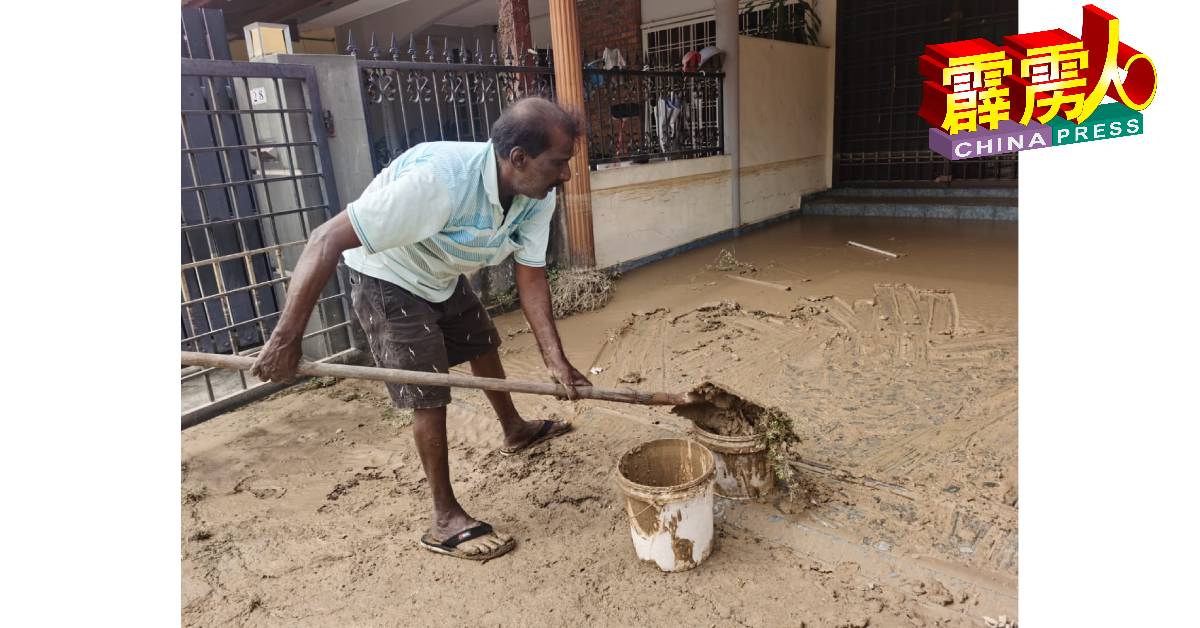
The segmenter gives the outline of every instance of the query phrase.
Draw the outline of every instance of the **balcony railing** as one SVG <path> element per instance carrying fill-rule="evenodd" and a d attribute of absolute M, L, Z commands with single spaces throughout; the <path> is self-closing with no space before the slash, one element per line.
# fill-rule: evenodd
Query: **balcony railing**
<path fill-rule="evenodd" d="M 394 34 L 386 51 L 380 49 L 373 35 L 365 54 L 350 39 L 346 52 L 358 58 L 368 130 L 376 172 L 414 144 L 430 141 L 487 141 L 493 123 L 505 108 L 521 97 L 532 95 L 555 97 L 553 56 L 550 50 L 530 51 L 517 57 L 497 57 L 494 41 L 486 53 L 477 40 L 473 49 L 460 39 L 456 48 L 445 38 L 437 48 L 432 38 L 426 38 L 425 50 L 418 52 L 411 36 L 406 50 L 400 51 Z M 589 159 L 592 165 L 699 157 L 723 153 L 722 96 L 724 74 L 642 67 L 636 69 L 585 67 L 583 72 Z"/>

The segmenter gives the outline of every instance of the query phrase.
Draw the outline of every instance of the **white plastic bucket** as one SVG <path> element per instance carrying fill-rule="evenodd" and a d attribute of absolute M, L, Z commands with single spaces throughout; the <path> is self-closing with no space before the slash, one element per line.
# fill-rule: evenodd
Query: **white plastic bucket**
<path fill-rule="evenodd" d="M 711 553 L 713 544 L 713 483 L 715 463 L 712 453 L 697 442 L 686 439 L 661 439 L 647 442 L 634 447 L 621 456 L 618 463 L 617 480 L 625 496 L 632 540 L 639 560 L 655 562 L 665 572 L 683 571 L 696 567 Z"/>
<path fill-rule="evenodd" d="M 717 495 L 735 500 L 750 500 L 768 497 L 776 488 L 776 479 L 769 462 L 766 434 L 762 433 L 745 436 L 722 436 L 695 426 L 690 430 L 694 438 L 712 452 L 715 462 L 715 490 Z"/>

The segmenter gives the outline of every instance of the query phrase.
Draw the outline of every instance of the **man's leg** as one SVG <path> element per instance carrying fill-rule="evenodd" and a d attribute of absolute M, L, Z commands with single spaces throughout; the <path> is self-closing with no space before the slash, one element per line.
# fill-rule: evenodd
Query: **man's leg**
<path fill-rule="evenodd" d="M 459 283 L 453 295 L 444 305 L 447 314 L 437 321 L 443 334 L 449 365 L 455 365 L 469 361 L 474 376 L 504 379 L 505 373 L 499 356 L 500 336 L 486 310 L 464 276 L 460 277 Z M 511 395 L 507 392 L 484 391 L 500 422 L 504 435 L 504 445 L 501 453 L 509 453 L 535 441 L 564 433 L 571 429 L 565 422 L 525 421 L 514 406 Z"/>
<path fill-rule="evenodd" d="M 381 367 L 444 373 L 448 371 L 443 338 L 436 328 L 438 314 L 428 303 L 387 282 L 352 272 L 350 276 L 355 313 L 366 334 L 374 360 Z M 446 404 L 450 401 L 449 389 L 425 386 L 388 384 L 387 388 L 396 408 L 413 408 L 414 420 L 412 428 L 415 442 L 433 498 L 433 515 L 426 542 L 442 543 L 462 532 L 476 526 L 478 521 L 469 516 L 456 499 L 450 480 L 446 431 Z M 457 551 L 470 555 L 485 555 L 512 541 L 509 535 L 494 530 L 492 534 L 465 541 L 457 546 Z"/>
<path fill-rule="evenodd" d="M 533 439 L 541 427 L 541 421 L 526 421 L 522 419 L 514 405 L 510 393 L 501 391 L 484 391 L 504 430 L 504 447 L 517 447 Z M 474 376 L 504 379 L 505 373 L 497 350 L 493 350 L 470 360 L 471 368 Z"/>
<path fill-rule="evenodd" d="M 446 407 L 442 407 L 414 410 L 413 432 L 414 438 L 433 497 L 434 511 L 429 534 L 435 541 L 442 542 L 455 535 L 480 523 L 466 513 L 455 497 L 449 475 L 446 423 Z M 473 553 L 484 553 L 492 551 L 507 542 L 509 536 L 496 533 L 470 542 L 469 550 Z"/>

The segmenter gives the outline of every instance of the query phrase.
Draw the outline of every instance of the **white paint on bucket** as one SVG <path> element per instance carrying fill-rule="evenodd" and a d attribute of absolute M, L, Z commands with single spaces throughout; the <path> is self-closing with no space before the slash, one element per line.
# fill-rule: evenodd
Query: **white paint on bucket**
<path fill-rule="evenodd" d="M 686 501 L 664 505 L 660 511 L 658 531 L 647 535 L 638 530 L 638 526 L 631 521 L 630 532 L 638 558 L 645 561 L 653 561 L 664 571 L 671 572 L 689 569 L 699 564 L 711 553 L 713 538 L 713 487 L 709 482 L 702 494 Z M 687 560 L 676 556 L 675 545 L 678 539 L 683 539 L 691 542 L 691 555 Z M 678 521 L 673 534 L 669 526 L 672 521 Z"/>
<path fill-rule="evenodd" d="M 642 560 L 653 562 L 663 571 L 672 572 L 694 568 L 711 553 L 713 546 L 713 493 L 715 463 L 712 453 L 697 442 L 687 439 L 662 439 L 641 444 L 627 451 L 618 462 L 617 481 L 625 495 L 631 535 L 637 557 Z"/>

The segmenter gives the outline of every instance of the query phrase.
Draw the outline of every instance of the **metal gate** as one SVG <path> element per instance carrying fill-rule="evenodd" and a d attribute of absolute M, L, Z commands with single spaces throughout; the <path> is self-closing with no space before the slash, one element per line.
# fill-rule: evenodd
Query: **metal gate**
<path fill-rule="evenodd" d="M 277 324 L 290 274 L 311 231 L 341 209 L 330 163 L 315 72 L 308 66 L 183 58 L 181 62 L 181 195 L 181 313 L 183 350 L 255 355 Z M 262 383 L 246 373 L 190 367 L 181 371 L 181 413 L 184 428 L 282 386 Z M 304 357 L 316 361 L 340 361 L 357 353 L 344 272 L 341 268 L 324 289 L 303 336 Z"/>
<path fill-rule="evenodd" d="M 923 79 L 918 72 L 918 59 L 926 45 L 981 37 L 998 44 L 1002 36 L 1018 33 L 1016 0 L 894 0 L 890 1 L 842 0 L 837 3 L 837 26 L 835 132 L 835 184 L 842 185 L 893 183 L 906 186 L 949 180 L 981 181 L 994 185 L 1014 182 L 1018 176 L 1016 154 L 953 162 L 928 149 L 928 125 L 916 114 L 921 104 Z"/>

